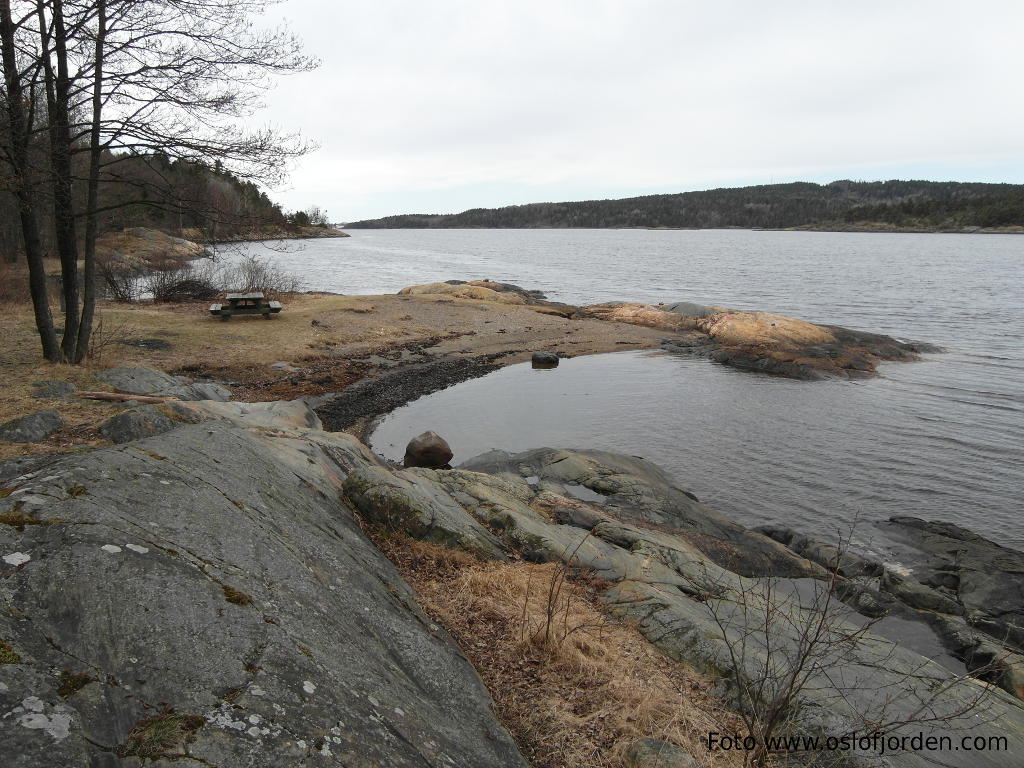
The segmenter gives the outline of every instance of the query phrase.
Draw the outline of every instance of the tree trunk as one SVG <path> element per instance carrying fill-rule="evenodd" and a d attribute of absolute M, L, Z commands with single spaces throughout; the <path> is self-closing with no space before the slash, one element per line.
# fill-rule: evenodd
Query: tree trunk
<path fill-rule="evenodd" d="M 103 104 L 102 95 L 104 50 L 106 34 L 106 0 L 97 0 L 97 29 L 94 60 L 94 74 L 88 172 L 84 253 L 84 278 L 82 312 L 78 333 L 74 362 L 81 362 L 88 355 L 96 302 L 96 269 L 95 258 L 98 217 L 98 201 L 99 175 L 102 148 L 100 142 L 100 130 Z"/>
<path fill-rule="evenodd" d="M 32 184 L 28 162 L 28 149 L 30 130 L 26 116 L 21 77 L 17 67 L 16 42 L 16 31 L 12 16 L 10 0 L 0 0 L 0 46 L 5 79 L 10 137 L 10 158 L 15 182 L 13 191 L 18 205 L 36 324 L 45 359 L 59 363 L 63 358 L 61 349 L 57 341 L 48 299 L 46 280 L 38 222 L 34 206 Z"/>
<path fill-rule="evenodd" d="M 69 110 L 69 93 L 70 85 L 67 60 L 66 33 L 62 0 L 51 0 L 52 32 L 46 25 L 44 0 L 37 0 L 37 10 L 42 48 L 42 59 L 47 95 L 54 217 L 54 234 L 61 265 L 65 321 L 61 348 L 66 359 L 75 360 L 78 337 L 79 307 L 78 251 L 72 190 L 71 147 Z M 51 58 L 51 47 L 56 60 L 56 73 Z"/>

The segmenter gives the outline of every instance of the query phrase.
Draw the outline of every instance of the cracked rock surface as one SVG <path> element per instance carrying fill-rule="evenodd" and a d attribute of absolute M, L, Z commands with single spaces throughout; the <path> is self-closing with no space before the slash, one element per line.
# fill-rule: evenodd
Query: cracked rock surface
<path fill-rule="evenodd" d="M 356 439 L 293 425 L 304 417 L 287 411 L 279 425 L 263 407 L 249 427 L 240 411 L 122 445 L 1 471 L 0 528 L 0 688 L 0 734 L 5 768 L 106 767 L 153 765 L 238 767 L 319 766 L 525 766 L 511 739 L 491 713 L 490 700 L 477 675 L 446 634 L 418 610 L 410 590 L 356 524 L 338 489 L 349 472 L 379 463 Z"/>

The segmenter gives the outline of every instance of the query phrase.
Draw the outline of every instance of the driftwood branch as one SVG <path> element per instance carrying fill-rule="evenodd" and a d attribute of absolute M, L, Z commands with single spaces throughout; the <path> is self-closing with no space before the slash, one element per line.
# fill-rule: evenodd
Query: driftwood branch
<path fill-rule="evenodd" d="M 178 401 L 179 398 L 171 396 L 154 396 L 122 393 L 89 391 L 78 391 L 74 393 L 76 397 L 86 399 L 123 402 L 124 401 L 135 401 L 143 403 L 161 403 L 171 401 Z"/>

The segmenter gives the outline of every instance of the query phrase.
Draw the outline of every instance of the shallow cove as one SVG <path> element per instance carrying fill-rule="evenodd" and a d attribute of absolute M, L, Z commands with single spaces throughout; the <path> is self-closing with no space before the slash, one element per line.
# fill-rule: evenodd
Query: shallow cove
<path fill-rule="evenodd" d="M 781 524 L 832 541 L 858 517 L 856 544 L 874 552 L 869 522 L 903 514 L 957 523 L 1008 546 L 1022 547 L 1024 528 L 1016 510 L 1022 472 L 1013 459 L 1017 448 L 1013 430 L 999 415 L 979 406 L 970 437 L 943 417 L 943 400 L 922 396 L 921 385 L 942 361 L 882 365 L 882 378 L 857 381 L 804 382 L 738 371 L 704 360 L 657 352 L 625 352 L 564 360 L 556 370 L 534 370 L 527 364 L 511 366 L 422 398 L 387 415 L 369 438 L 374 451 L 399 462 L 409 439 L 426 430 L 438 431 L 451 445 L 456 463 L 493 448 L 515 451 L 544 446 L 600 449 L 641 456 L 664 467 L 704 502 L 746 525 Z"/>

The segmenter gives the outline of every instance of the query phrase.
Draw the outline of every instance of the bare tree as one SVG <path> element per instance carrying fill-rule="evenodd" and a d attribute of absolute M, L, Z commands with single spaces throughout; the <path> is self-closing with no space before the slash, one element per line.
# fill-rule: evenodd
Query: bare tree
<path fill-rule="evenodd" d="M 52 361 L 59 361 L 62 356 L 56 337 L 48 299 L 42 246 L 36 209 L 29 153 L 32 130 L 34 101 L 31 97 L 35 85 L 31 60 L 26 67 L 18 66 L 25 60 L 20 38 L 29 16 L 14 17 L 10 0 L 0 0 L 0 52 L 3 64 L 8 136 L 3 144 L 12 175 L 12 190 L 17 201 L 24 249 L 28 266 L 30 286 L 37 329 L 40 336 L 44 357 Z"/>
<path fill-rule="evenodd" d="M 24 150 L 33 131 L 32 119 L 23 114 L 24 88 L 17 66 L 19 53 L 30 58 L 29 70 L 41 72 L 47 107 L 43 122 L 49 137 L 49 170 L 53 192 L 55 238 L 61 259 L 66 311 L 65 333 L 60 352 L 54 353 L 45 335 L 47 308 L 32 291 L 46 357 L 79 362 L 86 356 L 95 305 L 95 262 L 99 215 L 130 202 L 102 202 L 101 185 L 122 182 L 117 167 L 125 161 L 159 157 L 225 167 L 243 179 L 271 182 L 285 174 L 288 162 L 311 148 L 296 136 L 245 124 L 274 75 L 310 69 L 317 62 L 303 55 L 298 41 L 286 29 L 258 30 L 251 20 L 273 3 L 268 0 L 15 0 L 19 15 L 14 15 L 10 0 L 3 0 L 3 50 L 12 165 L 20 181 L 25 248 L 31 270 L 37 269 L 45 287 L 41 249 L 32 242 L 34 208 L 27 154 Z M 81 253 L 84 257 L 84 291 L 79 314 L 77 221 L 85 224 Z M 85 202 L 76 205 L 74 186 L 85 182 Z M 27 36 L 27 22 L 35 19 L 35 40 Z"/>

